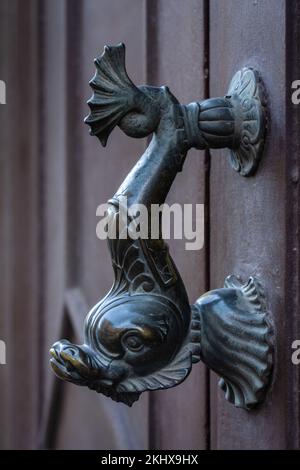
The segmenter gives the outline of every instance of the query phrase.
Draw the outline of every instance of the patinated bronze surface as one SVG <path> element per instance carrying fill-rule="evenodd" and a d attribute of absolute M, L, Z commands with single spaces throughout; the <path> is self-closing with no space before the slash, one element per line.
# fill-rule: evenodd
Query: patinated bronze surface
<path fill-rule="evenodd" d="M 205 293 L 194 305 L 190 306 L 183 282 L 169 254 L 167 245 L 162 238 L 156 240 L 134 239 L 130 238 L 130 224 L 132 220 L 128 217 L 124 229 L 129 236 L 119 232 L 117 238 L 107 238 L 115 275 L 113 286 L 107 295 L 95 305 L 86 317 L 84 329 L 85 337 L 84 344 L 79 346 L 64 340 L 55 343 L 51 350 L 51 366 L 58 377 L 79 385 L 85 385 L 118 401 L 132 405 L 143 391 L 169 388 L 179 384 L 188 376 L 193 364 L 201 360 L 221 376 L 220 385 L 229 401 L 240 407 L 250 408 L 263 400 L 270 380 L 272 364 L 272 330 L 269 323 L 265 296 L 259 279 L 251 278 L 244 285 L 233 276 L 226 279 L 224 288 Z M 252 174 L 256 168 L 262 153 L 265 129 L 265 115 L 262 84 L 256 72 L 248 68 L 237 73 L 231 84 L 227 96 L 184 105 L 179 104 L 167 87 L 134 86 L 125 69 L 125 46 L 121 44 L 115 47 L 105 47 L 103 55 L 95 60 L 96 74 L 90 83 L 94 93 L 89 102 L 91 111 L 85 122 L 91 126 L 91 135 L 96 135 L 104 147 L 111 132 L 117 124 L 130 137 L 144 137 L 154 133 L 149 146 L 116 193 L 108 202 L 109 227 L 117 225 L 123 198 L 127 198 L 128 205 L 143 204 L 150 208 L 151 204 L 163 204 L 176 175 L 182 169 L 187 152 L 192 146 L 199 149 L 229 147 L 233 168 L 245 176 Z"/>

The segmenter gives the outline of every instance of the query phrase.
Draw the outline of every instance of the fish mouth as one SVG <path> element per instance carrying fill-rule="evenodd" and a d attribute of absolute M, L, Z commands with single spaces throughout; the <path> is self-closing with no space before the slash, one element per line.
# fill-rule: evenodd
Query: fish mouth
<path fill-rule="evenodd" d="M 50 362 L 52 368 L 55 374 L 60 378 L 78 384 L 84 384 L 86 380 L 79 374 L 78 369 L 78 365 L 72 357 L 72 355 L 67 355 L 69 354 L 62 352 L 58 347 L 56 343 L 50 350 L 51 357 Z"/>
<path fill-rule="evenodd" d="M 56 376 L 61 379 L 79 385 L 87 386 L 91 389 L 96 391 L 112 399 L 117 402 L 122 402 L 129 406 L 138 400 L 140 393 L 123 391 L 118 390 L 121 380 L 116 377 L 109 377 L 109 367 L 111 363 L 111 359 L 107 358 L 95 359 L 93 354 L 84 346 L 78 346 L 73 344 L 66 340 L 62 340 L 54 344 L 50 350 L 50 364 Z"/>
<path fill-rule="evenodd" d="M 89 380 L 104 379 L 105 366 L 103 363 L 103 358 L 101 363 L 95 360 L 93 352 L 89 348 L 84 345 L 80 346 L 73 344 L 66 340 L 62 340 L 55 343 L 50 350 L 51 357 L 50 362 L 52 369 L 59 378 L 73 382 L 77 384 L 86 385 Z"/>

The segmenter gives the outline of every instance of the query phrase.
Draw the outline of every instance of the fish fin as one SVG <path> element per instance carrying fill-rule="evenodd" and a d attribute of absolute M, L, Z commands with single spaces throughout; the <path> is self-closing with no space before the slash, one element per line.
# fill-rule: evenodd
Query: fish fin
<path fill-rule="evenodd" d="M 187 377 L 190 372 L 192 364 L 191 352 L 187 344 L 177 353 L 177 354 L 171 363 L 167 364 L 164 368 L 146 376 L 137 376 L 127 379 L 119 384 L 117 391 L 124 393 L 124 392 L 133 393 L 154 390 L 165 389 L 173 387 L 181 383 Z"/>
<path fill-rule="evenodd" d="M 105 46 L 103 54 L 98 58 L 94 60 L 96 68 L 96 72 L 90 84 L 94 92 L 92 97 L 89 99 L 88 104 L 90 108 L 90 113 L 85 119 L 85 123 L 89 125 L 91 135 L 96 135 L 99 139 L 102 145 L 105 147 L 109 136 L 113 129 L 120 121 L 134 106 L 136 100 L 136 96 L 142 93 L 133 83 L 128 76 L 125 66 L 125 45 L 121 43 L 116 46 Z"/>

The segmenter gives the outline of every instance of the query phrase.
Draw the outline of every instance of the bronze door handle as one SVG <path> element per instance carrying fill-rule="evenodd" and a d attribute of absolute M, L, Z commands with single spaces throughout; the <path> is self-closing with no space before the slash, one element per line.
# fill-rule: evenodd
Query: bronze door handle
<path fill-rule="evenodd" d="M 84 328 L 84 344 L 79 346 L 64 340 L 55 343 L 51 350 L 51 366 L 58 377 L 79 385 L 85 385 L 94 390 L 131 406 L 143 391 L 169 388 L 179 384 L 188 376 L 193 364 L 201 360 L 221 376 L 220 385 L 229 401 L 247 410 L 263 400 L 270 382 L 273 359 L 272 334 L 264 291 L 258 279 L 252 277 L 244 284 L 232 275 L 226 279 L 224 288 L 213 290 L 200 297 L 194 305 L 190 306 L 183 282 L 168 252 L 167 246 L 162 238 L 156 240 L 125 237 L 118 232 L 116 237 L 107 237 L 115 275 L 112 289 L 87 315 Z M 96 74 L 90 83 L 94 93 L 89 101 L 90 113 L 85 121 L 104 146 L 116 124 L 130 137 L 145 137 L 152 133 L 153 137 L 147 149 L 108 204 L 108 225 L 113 226 L 120 217 L 122 198 L 126 197 L 129 206 L 138 203 L 150 207 L 152 203 L 163 204 L 176 175 L 182 168 L 189 148 L 229 148 L 231 166 L 244 177 L 254 173 L 262 155 L 266 126 L 266 107 L 263 85 L 257 71 L 245 67 L 234 76 L 226 96 L 183 105 L 179 104 L 167 87 L 135 86 L 128 76 L 125 67 L 125 46 L 121 44 L 114 47 L 105 47 L 102 56 L 95 60 Z M 126 216 L 126 230 L 132 220 Z"/>

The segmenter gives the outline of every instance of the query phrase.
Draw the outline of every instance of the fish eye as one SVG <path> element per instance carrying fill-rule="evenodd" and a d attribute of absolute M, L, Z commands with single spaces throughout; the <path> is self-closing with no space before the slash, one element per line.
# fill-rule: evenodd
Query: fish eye
<path fill-rule="evenodd" d="M 144 344 L 140 336 L 135 333 L 130 332 L 126 334 L 125 334 L 122 339 L 122 343 L 124 347 L 134 352 L 140 351 L 143 348 Z"/>

